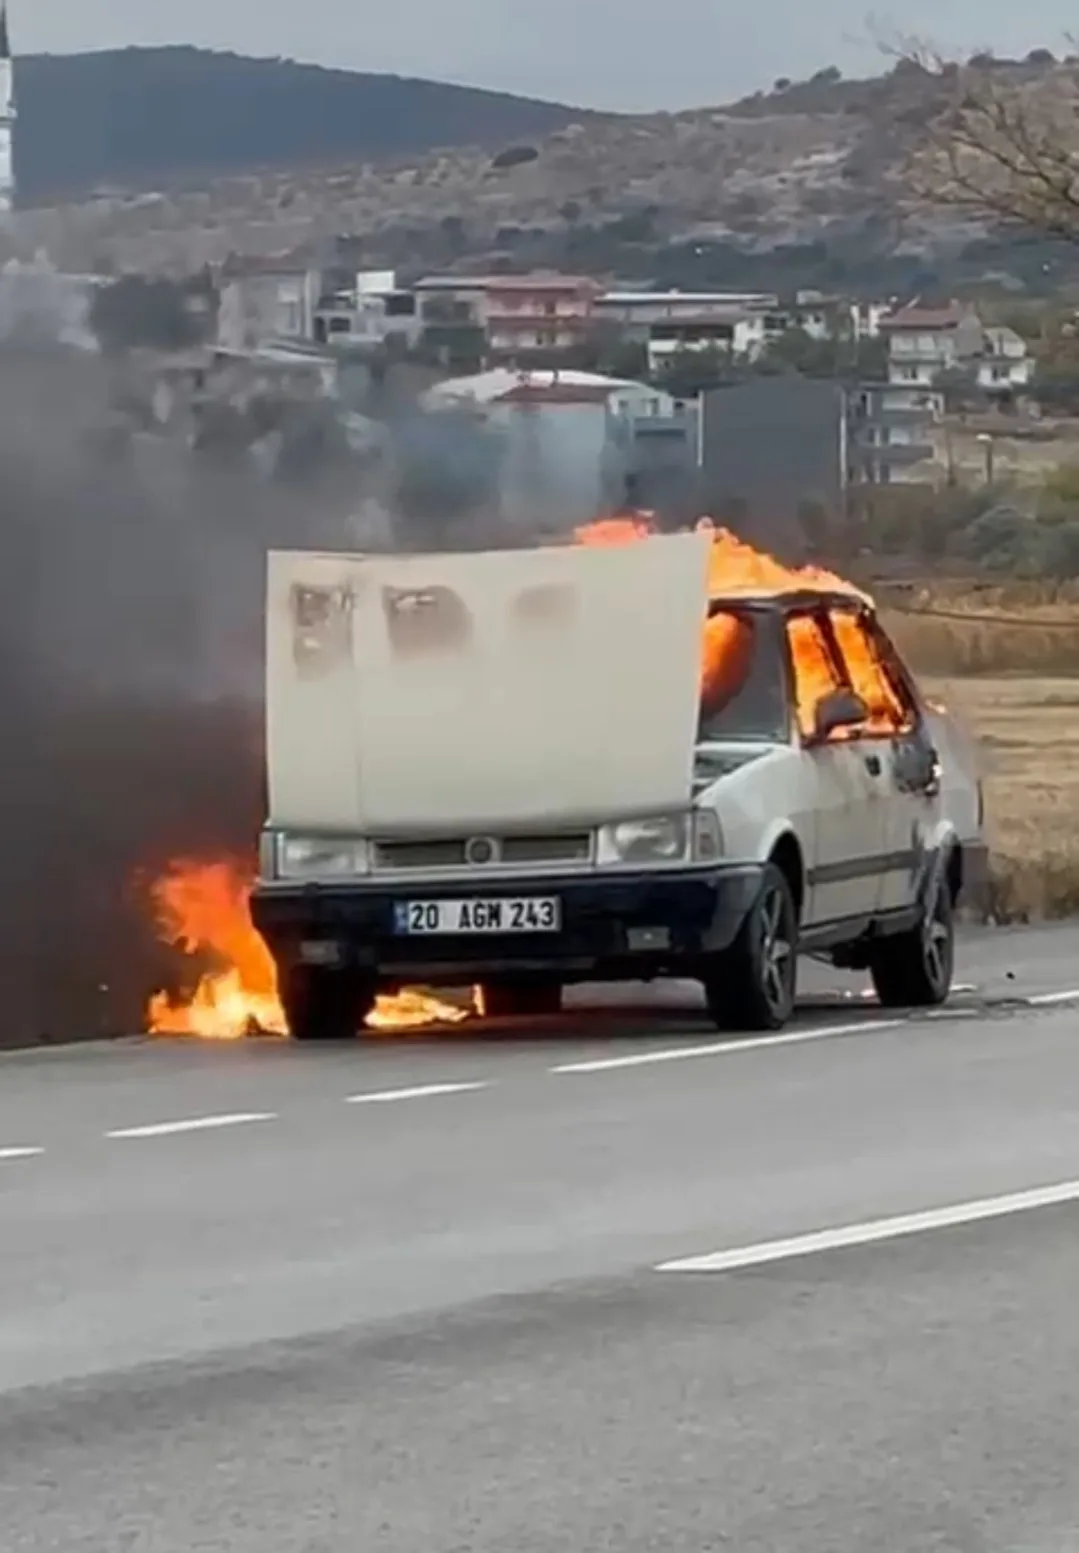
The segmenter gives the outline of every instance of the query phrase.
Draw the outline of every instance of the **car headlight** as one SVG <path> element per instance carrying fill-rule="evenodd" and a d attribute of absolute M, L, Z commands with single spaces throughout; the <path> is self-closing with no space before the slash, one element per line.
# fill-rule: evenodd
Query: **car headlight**
<path fill-rule="evenodd" d="M 601 850 L 611 853 L 618 862 L 656 863 L 677 861 L 685 856 L 689 836 L 688 817 L 684 815 L 664 815 L 620 822 L 608 827 L 605 838 L 608 845 Z"/>
<path fill-rule="evenodd" d="M 720 859 L 723 852 L 723 840 L 719 821 L 712 810 L 696 809 L 691 811 L 612 823 L 600 830 L 596 861 L 601 865 L 623 864 L 658 865 L 689 861 L 708 862 Z"/>
<path fill-rule="evenodd" d="M 348 838 L 300 836 L 278 833 L 276 840 L 276 876 L 285 879 L 309 879 L 313 880 L 346 878 L 366 873 L 368 869 L 368 857 L 366 841 Z"/>

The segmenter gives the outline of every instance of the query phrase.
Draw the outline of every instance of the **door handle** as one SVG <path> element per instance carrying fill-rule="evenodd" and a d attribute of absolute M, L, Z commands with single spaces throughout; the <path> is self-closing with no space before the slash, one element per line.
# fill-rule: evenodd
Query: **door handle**
<path fill-rule="evenodd" d="M 880 757 L 875 754 L 871 754 L 864 757 L 867 770 L 873 776 L 880 776 L 882 767 Z"/>

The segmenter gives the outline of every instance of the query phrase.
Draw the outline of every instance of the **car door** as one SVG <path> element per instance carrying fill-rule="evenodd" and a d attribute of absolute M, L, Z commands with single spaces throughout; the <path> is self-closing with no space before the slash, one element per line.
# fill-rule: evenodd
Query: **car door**
<path fill-rule="evenodd" d="M 849 681 L 868 706 L 871 715 L 857 741 L 871 770 L 881 815 L 881 853 L 876 911 L 884 913 L 909 907 L 916 899 L 927 839 L 934 830 L 937 806 L 934 783 L 928 780 L 912 781 L 911 774 L 919 765 L 928 776 L 930 743 L 913 690 L 896 652 L 871 611 L 853 601 L 850 607 L 832 610 L 830 621 Z"/>
<path fill-rule="evenodd" d="M 808 800 L 814 813 L 814 847 L 807 873 L 806 924 L 813 926 L 871 916 L 878 905 L 880 856 L 884 846 L 884 816 L 878 777 L 855 729 L 841 729 L 823 743 L 814 737 L 814 713 L 818 700 L 833 691 L 851 687 L 824 609 L 814 609 L 788 616 L 787 631 Z"/>

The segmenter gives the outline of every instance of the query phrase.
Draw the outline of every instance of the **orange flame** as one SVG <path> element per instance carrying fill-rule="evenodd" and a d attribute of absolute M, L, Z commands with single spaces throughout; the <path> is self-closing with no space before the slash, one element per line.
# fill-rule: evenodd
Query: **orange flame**
<path fill-rule="evenodd" d="M 209 863 L 178 861 L 150 887 L 154 916 L 161 937 L 188 955 L 211 961 L 215 968 L 204 971 L 190 994 L 177 996 L 158 991 L 150 1000 L 146 1023 L 151 1033 L 198 1036 L 207 1039 L 237 1039 L 253 1033 L 286 1035 L 287 1021 L 279 998 L 276 970 L 267 947 L 254 926 L 249 910 L 250 876 L 243 866 L 232 859 Z M 369 1029 L 390 1032 L 463 1021 L 475 1011 L 475 995 L 467 1007 L 445 1002 L 413 987 L 395 994 L 380 996 L 366 1023 Z"/>
<path fill-rule="evenodd" d="M 791 568 L 704 517 L 697 525 L 698 531 L 710 533 L 712 541 L 708 577 L 710 595 L 718 599 L 790 594 L 807 588 L 840 593 L 870 602 L 869 596 L 838 575 L 814 564 Z M 872 642 L 851 616 L 836 612 L 831 620 L 854 686 L 870 711 L 863 732 L 894 732 L 908 721 L 903 703 Z M 752 628 L 734 614 L 719 611 L 706 620 L 702 648 L 702 696 L 707 703 L 721 702 L 738 691 L 748 671 L 752 649 Z M 839 686 L 827 647 L 811 618 L 795 617 L 788 624 L 788 639 L 795 672 L 797 708 L 803 733 L 813 732 L 813 711 L 820 699 Z M 600 519 L 575 531 L 576 543 L 592 546 L 617 546 L 654 538 L 657 531 L 641 514 Z M 842 730 L 835 737 L 850 737 L 853 730 Z"/>

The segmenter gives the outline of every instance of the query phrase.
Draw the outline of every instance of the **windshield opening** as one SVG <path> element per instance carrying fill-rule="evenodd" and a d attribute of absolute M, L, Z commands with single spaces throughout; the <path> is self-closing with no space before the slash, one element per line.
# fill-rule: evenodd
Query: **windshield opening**
<path fill-rule="evenodd" d="M 739 740 L 762 741 L 786 741 L 791 731 L 781 634 L 774 613 L 724 608 L 712 612 L 706 620 L 698 740 L 702 742 Z"/>

